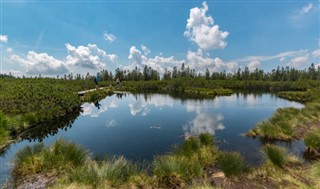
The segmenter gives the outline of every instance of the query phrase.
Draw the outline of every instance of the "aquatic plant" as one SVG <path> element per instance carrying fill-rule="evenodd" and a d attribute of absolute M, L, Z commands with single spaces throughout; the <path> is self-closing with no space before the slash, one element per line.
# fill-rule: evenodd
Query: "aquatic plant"
<path fill-rule="evenodd" d="M 271 162 L 274 165 L 278 167 L 282 167 L 286 164 L 288 156 L 287 155 L 285 148 L 279 146 L 268 144 L 263 147 L 266 160 L 267 161 Z"/>
<path fill-rule="evenodd" d="M 219 155 L 218 160 L 218 164 L 219 166 L 227 177 L 239 175 L 247 170 L 247 166 L 245 162 L 243 157 L 237 152 L 223 152 Z"/>

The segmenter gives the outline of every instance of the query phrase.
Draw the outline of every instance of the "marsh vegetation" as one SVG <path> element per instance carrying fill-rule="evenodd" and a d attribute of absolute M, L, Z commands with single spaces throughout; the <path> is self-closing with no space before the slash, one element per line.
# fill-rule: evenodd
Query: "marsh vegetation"
<path fill-rule="evenodd" d="M 91 75 L 84 77 L 79 75 L 56 78 L 17 78 L 0 75 L 0 148 L 5 148 L 13 141 L 26 139 L 33 140 L 38 137 L 40 142 L 47 134 L 54 135 L 59 128 L 67 129 L 81 112 L 81 103 L 86 102 L 96 102 L 116 91 L 129 91 L 133 93 L 156 93 L 169 94 L 173 97 L 179 96 L 184 98 L 197 99 L 213 98 L 222 95 L 230 95 L 237 91 L 249 91 L 272 92 L 281 98 L 304 103 L 304 107 L 300 109 L 294 108 L 280 108 L 269 118 L 260 122 L 245 135 L 263 139 L 287 141 L 302 140 L 306 146 L 306 153 L 312 154 L 315 159 L 319 158 L 320 148 L 320 86 L 320 69 L 312 65 L 306 70 L 296 70 L 292 68 L 278 68 L 268 72 L 257 70 L 250 72 L 248 68 L 229 74 L 224 72 L 200 74 L 182 65 L 180 69 L 175 68 L 171 71 L 167 70 L 161 79 L 158 72 L 147 67 L 142 71 L 137 68 L 131 71 L 117 69 L 114 76 L 111 72 L 104 70 L 100 72 L 101 81 L 98 86 L 105 88 L 86 93 L 81 99 L 78 95 L 79 91 L 95 88 Z M 14 162 L 13 177 L 16 185 L 23 185 L 28 178 L 37 176 L 46 177 L 50 176 L 50 187 L 55 188 L 82 187 L 87 188 L 126 188 L 131 187 L 168 188 L 227 187 L 240 186 L 244 188 L 259 187 L 273 188 L 278 186 L 283 187 L 320 187 L 319 166 L 318 160 L 306 163 L 298 158 L 288 154 L 285 148 L 270 144 L 266 144 L 261 148 L 266 160 L 259 167 L 251 168 L 239 152 L 228 152 L 219 150 L 214 143 L 213 136 L 201 133 L 198 137 L 191 137 L 182 144 L 174 147 L 171 152 L 164 155 L 158 155 L 150 162 L 137 164 L 122 157 L 112 157 L 99 161 L 95 160 L 86 150 L 73 143 L 59 139 L 50 146 L 46 146 L 42 143 L 31 146 L 27 146 L 17 153 Z M 120 88 L 115 85 L 115 78 L 120 78 L 123 82 Z M 38 130 L 40 134 L 32 134 L 31 130 Z M 221 177 L 215 175 L 223 173 Z"/>

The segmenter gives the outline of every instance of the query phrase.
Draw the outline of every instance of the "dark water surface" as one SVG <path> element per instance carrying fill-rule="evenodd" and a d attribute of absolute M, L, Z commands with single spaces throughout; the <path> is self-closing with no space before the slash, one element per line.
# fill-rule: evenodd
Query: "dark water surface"
<path fill-rule="evenodd" d="M 200 100 L 188 99 L 174 98 L 168 95 L 159 94 L 143 95 L 125 94 L 116 94 L 107 97 L 98 103 L 87 103 L 83 104 L 83 111 L 79 117 L 72 117 L 65 122 L 61 121 L 60 126 L 52 129 L 50 133 L 43 131 L 39 135 L 39 129 L 35 129 L 35 131 L 28 134 L 24 140 L 10 146 L 3 157 L 0 157 L 0 184 L 9 176 L 12 167 L 10 163 L 17 151 L 26 145 L 35 143 L 29 139 L 42 140 L 48 145 L 60 138 L 64 138 L 72 141 L 82 146 L 87 149 L 95 155 L 101 156 L 108 155 L 122 155 L 131 160 L 137 161 L 144 160 L 152 160 L 154 155 L 166 153 L 171 149 L 173 145 L 182 143 L 187 135 L 196 135 L 200 133 L 205 132 L 213 134 L 219 149 L 229 151 L 237 151 L 241 153 L 249 163 L 255 165 L 262 161 L 261 144 L 258 140 L 240 135 L 246 132 L 257 123 L 268 118 L 274 113 L 277 108 L 284 107 L 290 107 L 303 108 L 301 104 L 281 99 L 271 94 L 234 94 L 230 96 L 217 97 L 213 99 L 204 99 Z M 289 144 L 285 144 L 289 151 L 300 156 L 304 148 L 304 143 L 297 141 Z"/>

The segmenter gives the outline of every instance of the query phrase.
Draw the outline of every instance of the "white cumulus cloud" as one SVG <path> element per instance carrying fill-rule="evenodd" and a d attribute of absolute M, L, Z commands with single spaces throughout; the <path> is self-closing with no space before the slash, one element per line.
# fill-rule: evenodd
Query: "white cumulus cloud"
<path fill-rule="evenodd" d="M 109 42 L 114 42 L 112 41 L 116 40 L 116 36 L 114 34 L 105 32 L 103 37 L 104 37 L 105 40 Z"/>
<path fill-rule="evenodd" d="M 20 64 L 21 66 L 25 68 L 27 74 L 40 74 L 51 75 L 64 74 L 69 72 L 68 68 L 63 61 L 54 58 L 54 57 L 50 56 L 46 53 L 37 53 L 33 51 L 29 51 L 26 57 L 20 57 L 19 55 L 13 54 L 9 57 L 12 62 Z"/>
<path fill-rule="evenodd" d="M 141 46 L 142 51 L 143 49 L 144 55 L 147 55 L 151 52 L 146 46 L 142 45 Z"/>
<path fill-rule="evenodd" d="M 93 69 L 97 70 L 106 68 L 106 63 L 109 62 L 114 62 L 117 60 L 118 56 L 115 54 L 108 54 L 103 50 L 99 49 L 96 44 L 88 44 L 88 46 L 81 46 L 75 47 L 69 44 L 65 44 L 69 54 L 66 58 L 66 64 L 76 66 Z"/>
<path fill-rule="evenodd" d="M 186 31 L 184 32 L 184 36 L 188 37 L 191 41 L 195 42 L 201 49 L 208 50 L 216 49 L 220 48 L 221 49 L 225 48 L 227 44 L 226 39 L 229 34 L 229 32 L 225 31 L 224 32 L 219 30 L 219 26 L 218 25 L 214 25 L 214 19 L 210 16 L 206 16 L 206 12 L 208 11 L 208 6 L 206 2 L 202 2 L 203 7 L 201 8 L 196 7 L 191 9 L 190 12 L 189 19 L 187 20 Z"/>
<path fill-rule="evenodd" d="M 8 41 L 8 36 L 6 35 L 0 35 L 0 42 L 7 43 Z"/>
<path fill-rule="evenodd" d="M 247 66 L 248 67 L 250 72 L 253 72 L 255 69 L 260 67 L 261 63 L 261 62 L 257 60 L 254 60 L 250 62 L 249 63 Z"/>
<path fill-rule="evenodd" d="M 135 65 L 136 66 L 140 68 L 146 66 L 150 67 L 155 70 L 156 70 L 161 74 L 163 74 L 166 67 L 168 69 L 175 67 L 173 66 L 180 66 L 180 65 L 185 62 L 182 60 L 175 60 L 173 56 L 169 57 L 156 56 L 152 58 L 148 58 L 147 56 L 142 54 L 143 53 L 134 46 L 131 46 L 129 53 L 128 59 L 132 61 L 132 64 L 126 67 L 128 69 L 134 69 Z M 144 52 L 143 48 L 142 49 Z"/>
<path fill-rule="evenodd" d="M 306 54 L 306 55 L 293 58 L 292 58 L 288 64 L 289 66 L 297 68 L 297 67 L 301 67 L 307 64 L 308 64 L 309 54 Z"/>
<path fill-rule="evenodd" d="M 189 51 L 187 53 L 187 58 L 188 66 L 189 64 L 192 68 L 198 70 L 196 71 L 204 72 L 204 71 L 207 67 L 208 69 L 211 73 L 213 72 L 217 72 L 224 71 L 231 72 L 235 71 L 238 67 L 238 66 L 237 62 L 229 62 L 225 63 L 223 60 L 218 57 L 214 58 L 212 58 L 205 54 L 204 55 L 203 51 L 200 49 L 199 48 L 197 52 Z"/>

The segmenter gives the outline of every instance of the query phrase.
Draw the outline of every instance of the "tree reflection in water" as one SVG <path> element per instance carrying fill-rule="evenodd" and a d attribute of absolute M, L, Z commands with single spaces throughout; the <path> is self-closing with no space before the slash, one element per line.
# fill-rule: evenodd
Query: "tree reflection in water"
<path fill-rule="evenodd" d="M 4 156 L 5 155 L 7 150 L 9 149 L 11 144 L 19 142 L 24 140 L 28 140 L 30 142 L 34 141 L 35 142 L 41 142 L 46 138 L 50 136 L 52 136 L 58 133 L 61 128 L 62 131 L 62 129 L 66 131 L 70 128 L 71 128 L 73 124 L 76 119 L 80 114 L 82 111 L 81 107 L 71 112 L 66 115 L 50 120 L 37 124 L 37 125 L 19 133 L 13 133 L 12 138 L 13 138 L 12 143 L 9 144 L 1 149 L 0 150 L 0 156 Z"/>

